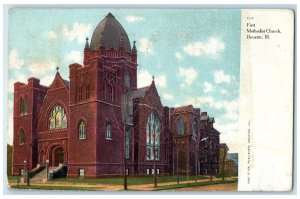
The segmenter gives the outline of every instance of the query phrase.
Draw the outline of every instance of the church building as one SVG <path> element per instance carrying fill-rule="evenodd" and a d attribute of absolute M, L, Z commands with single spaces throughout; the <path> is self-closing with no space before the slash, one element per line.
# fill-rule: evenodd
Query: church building
<path fill-rule="evenodd" d="M 87 38 L 83 51 L 83 64 L 75 63 L 69 65 L 69 80 L 61 78 L 58 67 L 53 81 L 50 86 L 41 85 L 39 79 L 32 77 L 26 83 L 16 82 L 14 86 L 14 108 L 13 175 L 23 175 L 25 162 L 32 171 L 46 166 L 57 168 L 63 165 L 67 168 L 67 177 L 72 178 L 82 177 L 93 178 L 104 176 L 116 176 L 121 175 L 125 172 L 131 175 L 152 175 L 155 171 L 159 175 L 171 175 L 177 172 L 191 174 L 207 174 L 219 172 L 219 132 L 213 127 L 214 119 L 205 112 L 190 105 L 179 107 L 168 107 L 163 105 L 156 87 L 154 78 L 149 86 L 137 89 L 137 71 L 138 65 L 137 58 L 138 54 L 135 41 L 131 43 L 125 30 L 110 12 L 96 27 L 90 41 Z"/>

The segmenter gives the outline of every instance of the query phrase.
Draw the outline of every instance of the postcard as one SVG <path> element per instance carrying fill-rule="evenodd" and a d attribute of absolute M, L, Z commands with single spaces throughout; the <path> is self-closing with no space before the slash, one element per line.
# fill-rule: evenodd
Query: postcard
<path fill-rule="evenodd" d="M 7 91 L 7 182 L 10 193 L 18 189 L 34 190 L 131 191 L 291 191 L 293 186 L 293 96 L 294 74 L 294 11 L 285 9 L 202 9 L 92 8 L 9 8 L 8 13 L 7 67 L 8 72 Z"/>

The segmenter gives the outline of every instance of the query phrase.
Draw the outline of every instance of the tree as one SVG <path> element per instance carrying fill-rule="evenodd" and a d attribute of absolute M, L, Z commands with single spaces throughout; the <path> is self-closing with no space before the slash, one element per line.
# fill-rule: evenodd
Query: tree
<path fill-rule="evenodd" d="M 123 117 L 123 120 L 119 121 L 116 116 L 115 112 L 112 107 L 111 105 L 110 107 L 110 115 L 112 116 L 113 124 L 117 127 L 120 136 L 124 137 L 123 144 L 124 144 L 123 147 L 122 154 L 121 158 L 122 156 L 123 168 L 123 188 L 124 190 L 128 190 L 127 174 L 126 167 L 127 167 L 126 165 L 125 146 L 126 148 L 126 125 L 128 122 L 129 121 L 125 121 Z"/>

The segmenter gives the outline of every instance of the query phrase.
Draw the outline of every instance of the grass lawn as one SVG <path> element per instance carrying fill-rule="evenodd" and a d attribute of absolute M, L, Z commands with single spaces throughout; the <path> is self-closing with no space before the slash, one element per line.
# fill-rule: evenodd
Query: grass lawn
<path fill-rule="evenodd" d="M 164 185 L 160 186 L 155 189 L 157 191 L 163 190 L 174 189 L 186 187 L 190 187 L 203 186 L 209 185 L 222 184 L 233 183 L 237 181 L 238 180 L 215 180 L 213 181 L 209 181 L 193 183 L 178 184 L 174 185 Z"/>
<path fill-rule="evenodd" d="M 216 180 L 214 181 L 209 181 L 194 183 L 190 183 L 171 185 L 163 185 L 156 188 L 155 190 L 159 191 L 160 190 L 166 190 L 180 188 L 188 187 L 203 186 L 209 185 L 222 184 L 233 183 L 237 181 L 238 180 Z"/>
<path fill-rule="evenodd" d="M 61 178 L 53 179 L 49 182 L 55 183 L 56 182 L 60 182 L 79 183 L 98 184 L 106 184 L 123 185 L 123 177 L 113 177 L 111 178 L 105 178 L 89 179 L 69 178 Z M 129 176 L 128 179 L 128 185 L 153 184 L 152 183 L 154 182 L 154 178 L 153 176 L 149 176 L 137 177 Z M 157 178 L 157 182 L 159 183 L 166 182 L 176 182 L 177 180 L 177 176 L 158 176 Z M 178 177 L 180 177 L 180 181 L 186 181 L 187 179 L 186 175 L 182 175 Z M 189 180 L 194 180 L 196 176 L 189 176 Z M 198 175 L 198 179 L 207 179 L 207 177 L 199 176 Z"/>
<path fill-rule="evenodd" d="M 18 181 L 20 181 L 18 180 L 22 177 L 20 176 L 8 176 L 8 182 L 11 183 L 16 183 Z"/>
<path fill-rule="evenodd" d="M 95 187 L 82 187 L 66 186 L 49 186 L 33 185 L 28 186 L 26 185 L 12 185 L 11 188 L 20 189 L 37 189 L 41 190 L 39 189 L 50 190 L 82 190 L 91 191 L 95 191 L 98 189 Z"/>

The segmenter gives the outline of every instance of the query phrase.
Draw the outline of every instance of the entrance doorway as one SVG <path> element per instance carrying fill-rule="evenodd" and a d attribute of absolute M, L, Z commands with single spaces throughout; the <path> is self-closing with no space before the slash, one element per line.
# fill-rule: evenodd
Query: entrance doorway
<path fill-rule="evenodd" d="M 64 163 L 65 162 L 64 159 L 64 151 L 62 147 L 60 146 L 56 146 L 58 147 L 53 147 L 50 153 L 50 157 L 49 158 L 50 164 L 51 166 L 55 166 L 55 167 L 59 166 L 60 163 Z"/>
<path fill-rule="evenodd" d="M 61 163 L 64 163 L 64 153 L 62 147 L 58 147 L 60 148 L 56 148 L 54 152 L 55 156 L 55 165 L 53 166 L 58 166 L 60 162 Z"/>

